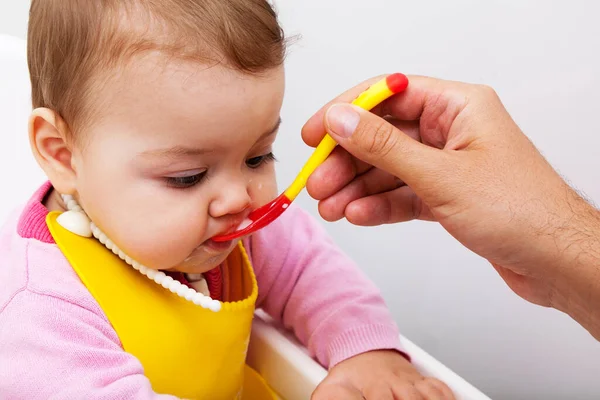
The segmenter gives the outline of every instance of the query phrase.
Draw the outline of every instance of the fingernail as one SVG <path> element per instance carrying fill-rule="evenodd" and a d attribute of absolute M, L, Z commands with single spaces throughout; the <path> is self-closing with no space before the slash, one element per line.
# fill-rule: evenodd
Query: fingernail
<path fill-rule="evenodd" d="M 344 138 L 350 137 L 356 129 L 360 120 L 360 115 L 351 105 L 339 104 L 329 108 L 326 115 L 326 120 L 328 131 Z"/>

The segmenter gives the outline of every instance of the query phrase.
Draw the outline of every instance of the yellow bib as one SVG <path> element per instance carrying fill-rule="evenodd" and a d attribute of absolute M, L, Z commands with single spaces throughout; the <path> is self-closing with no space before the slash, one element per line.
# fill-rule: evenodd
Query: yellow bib
<path fill-rule="evenodd" d="M 245 365 L 245 361 L 258 290 L 255 276 L 246 252 L 241 244 L 229 257 L 223 269 L 226 280 L 222 310 L 216 313 L 198 306 L 176 295 L 142 275 L 111 252 L 95 239 L 80 237 L 63 228 L 56 220 L 59 213 L 53 212 L 48 215 L 47 224 L 55 241 L 82 281 L 101 307 L 118 335 L 124 350 L 135 356 L 140 362 L 155 391 L 188 399 L 232 400 L 237 399 L 276 399 L 274 395 L 259 375 Z"/>

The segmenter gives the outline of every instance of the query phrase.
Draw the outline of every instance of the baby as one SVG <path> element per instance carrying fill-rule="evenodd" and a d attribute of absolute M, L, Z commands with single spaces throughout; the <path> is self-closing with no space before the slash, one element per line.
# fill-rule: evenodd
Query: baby
<path fill-rule="evenodd" d="M 10 219 L 0 234 L 0 397 L 10 399 L 159 399 L 176 398 L 229 399 L 241 397 L 244 358 L 253 310 L 260 307 L 290 330 L 330 372 L 314 394 L 314 399 L 452 399 L 449 388 L 437 380 L 420 376 L 401 349 L 397 329 L 378 292 L 308 214 L 293 205 L 278 221 L 240 242 L 216 243 L 210 237 L 234 231 L 251 211 L 277 196 L 272 148 L 280 127 L 280 109 L 283 101 L 285 40 L 272 7 L 264 0 L 32 0 L 27 46 L 34 108 L 28 127 L 32 152 L 49 179 L 21 210 Z M 98 239 L 73 235 L 73 227 L 56 215 L 67 210 L 80 221 L 92 220 L 91 230 Z"/>

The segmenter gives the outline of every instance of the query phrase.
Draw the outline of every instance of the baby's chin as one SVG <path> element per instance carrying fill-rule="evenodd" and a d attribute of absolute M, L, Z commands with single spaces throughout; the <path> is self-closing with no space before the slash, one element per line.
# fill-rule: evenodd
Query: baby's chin
<path fill-rule="evenodd" d="M 146 264 L 151 268 L 168 272 L 178 272 L 192 274 L 199 274 L 207 272 L 221 265 L 238 245 L 240 238 L 227 243 L 214 243 L 209 239 L 193 250 L 189 256 L 172 267 L 166 268 L 160 265 Z"/>
<path fill-rule="evenodd" d="M 233 248 L 217 255 L 210 255 L 200 249 L 198 249 L 191 254 L 188 258 L 179 264 L 167 270 L 173 272 L 179 272 L 191 274 L 198 274 L 207 272 L 221 265 L 233 251 Z"/>

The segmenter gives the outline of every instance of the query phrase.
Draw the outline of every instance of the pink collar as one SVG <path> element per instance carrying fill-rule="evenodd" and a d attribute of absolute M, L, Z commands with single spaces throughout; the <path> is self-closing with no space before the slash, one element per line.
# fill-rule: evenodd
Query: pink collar
<path fill-rule="evenodd" d="M 49 212 L 47 208 L 43 204 L 44 198 L 49 194 L 52 189 L 52 184 L 48 181 L 41 186 L 34 194 L 29 201 L 23 211 L 19 219 L 17 230 L 18 233 L 21 237 L 29 239 L 35 239 L 45 243 L 55 243 L 46 224 L 46 218 Z"/>

